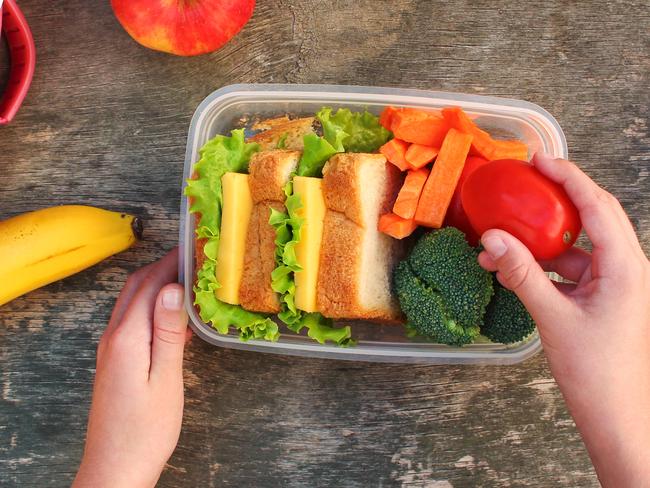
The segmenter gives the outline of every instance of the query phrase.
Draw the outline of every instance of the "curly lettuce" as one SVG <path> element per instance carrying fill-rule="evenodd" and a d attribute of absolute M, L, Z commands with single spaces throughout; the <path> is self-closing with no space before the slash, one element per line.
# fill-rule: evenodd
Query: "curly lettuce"
<path fill-rule="evenodd" d="M 247 172 L 250 158 L 253 153 L 259 150 L 259 145 L 245 142 L 244 130 L 233 130 L 230 137 L 219 135 L 207 142 L 200 150 L 200 158 L 194 167 L 196 177 L 187 181 L 185 194 L 193 200 L 190 212 L 202 215 L 196 230 L 197 237 L 208 239 L 203 249 L 205 259 L 203 264 L 197 273 L 197 281 L 194 287 L 195 303 L 199 308 L 199 315 L 203 321 L 210 324 L 220 333 L 227 334 L 230 327 L 236 327 L 242 340 L 259 339 L 274 341 L 280 337 L 277 324 L 263 315 L 247 311 L 240 306 L 228 304 L 217 299 L 214 291 L 220 287 L 216 277 L 217 255 L 219 245 L 223 199 L 221 179 L 226 172 Z"/>
<path fill-rule="evenodd" d="M 276 149 L 287 149 L 287 146 L 288 132 L 284 132 L 280 137 L 276 145 Z"/>
<path fill-rule="evenodd" d="M 272 289 L 280 295 L 281 310 L 277 317 L 291 328 L 300 318 L 300 313 L 295 305 L 295 286 L 294 273 L 303 269 L 298 262 L 295 249 L 300 240 L 300 235 L 303 219 L 297 215 L 297 210 L 303 206 L 298 195 L 293 194 L 292 183 L 288 182 L 284 190 L 287 197 L 285 201 L 286 213 L 271 209 L 269 224 L 273 226 L 276 232 L 275 242 L 276 246 L 276 267 L 272 273 Z"/>
<path fill-rule="evenodd" d="M 311 133 L 303 137 L 304 145 L 304 150 L 298 165 L 297 176 L 322 177 L 322 170 L 325 163 L 333 156 L 338 153 L 349 152 L 374 152 L 390 138 L 391 133 L 379 124 L 379 119 L 375 116 L 366 111 L 362 113 L 352 112 L 348 109 L 339 109 L 334 115 L 331 108 L 323 108 L 315 115 L 323 127 L 323 138 Z"/>
<path fill-rule="evenodd" d="M 342 138 L 347 135 L 340 131 L 333 145 L 325 139 L 314 134 L 305 135 L 303 139 L 304 143 L 304 149 L 297 168 L 297 175 L 309 177 L 322 177 L 322 170 L 326 162 L 333 156 L 344 151 L 342 144 Z"/>
<path fill-rule="evenodd" d="M 278 314 L 278 318 L 291 330 L 298 333 L 304 328 L 308 329 L 307 336 L 322 344 L 329 340 L 341 346 L 348 346 L 352 344 L 350 327 L 335 328 L 332 321 L 324 318 L 320 313 L 305 313 L 297 309 L 295 302 L 296 287 L 295 282 L 295 273 L 302 270 L 297 258 L 295 248 L 300 240 L 301 230 L 304 220 L 297 214 L 302 205 L 299 195 L 293 194 L 292 182 L 288 182 L 284 189 L 286 197 L 285 204 L 286 212 L 282 212 L 272 209 L 269 221 L 276 231 L 276 267 L 272 273 L 272 289 L 280 295 L 281 310 Z"/>
<path fill-rule="evenodd" d="M 300 322 L 298 322 L 298 327 L 293 331 L 299 332 L 304 328 L 308 329 L 307 336 L 323 345 L 327 341 L 331 341 L 342 347 L 354 346 L 357 343 L 352 339 L 350 326 L 346 326 L 338 328 L 334 328 L 332 319 L 328 319 L 324 317 L 319 313 L 303 313 Z"/>
<path fill-rule="evenodd" d="M 387 142 L 391 135 L 389 131 L 379 124 L 379 118 L 367 111 L 361 112 L 353 112 L 345 108 L 337 110 L 333 115 L 333 109 L 324 107 L 316 115 L 322 126 L 325 140 L 335 147 L 340 143 L 345 152 L 374 152 Z"/>

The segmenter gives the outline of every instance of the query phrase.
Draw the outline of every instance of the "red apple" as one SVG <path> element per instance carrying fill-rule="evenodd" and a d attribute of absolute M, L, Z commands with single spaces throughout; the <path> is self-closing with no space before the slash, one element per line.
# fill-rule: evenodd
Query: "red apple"
<path fill-rule="evenodd" d="M 178 55 L 189 56 L 201 54 L 217 50 L 237 34 L 250 18 L 254 10 L 255 0 L 111 0 L 111 4 L 116 17 L 127 32 L 139 43 L 149 48 Z"/>

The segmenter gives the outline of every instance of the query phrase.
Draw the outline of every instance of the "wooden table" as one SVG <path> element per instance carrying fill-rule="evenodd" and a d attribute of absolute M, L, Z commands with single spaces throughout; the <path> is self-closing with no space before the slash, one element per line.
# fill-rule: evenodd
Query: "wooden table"
<path fill-rule="evenodd" d="M 84 203 L 141 214 L 146 223 L 145 240 L 134 248 L 77 275 L 22 297 L 0 309 L 0 486 L 68 486 L 81 456 L 94 371 L 95 349 L 118 292 L 130 271 L 161 256 L 177 242 L 181 174 L 188 125 L 196 105 L 212 90 L 231 83 L 264 82 L 361 84 L 435 89 L 521 98 L 537 103 L 553 113 L 566 132 L 571 155 L 593 178 L 619 197 L 637 228 L 645 250 L 650 250 L 650 134 L 648 130 L 650 99 L 650 13 L 646 2 L 527 2 L 394 0 L 259 0 L 254 16 L 243 32 L 218 53 L 185 59 L 150 51 L 135 44 L 115 21 L 108 2 L 20 0 L 37 42 L 38 60 L 33 87 L 13 124 L 0 129 L 0 218 L 53 204 Z M 302 359 L 218 349 L 195 338 L 186 353 L 186 413 L 179 445 L 158 486 L 311 487 L 597 486 L 597 477 L 542 354 L 516 367 L 403 366 Z"/>

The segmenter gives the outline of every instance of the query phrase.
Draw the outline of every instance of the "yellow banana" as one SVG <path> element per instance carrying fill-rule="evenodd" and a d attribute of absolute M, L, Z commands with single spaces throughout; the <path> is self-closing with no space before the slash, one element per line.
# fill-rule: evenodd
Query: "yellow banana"
<path fill-rule="evenodd" d="M 78 272 L 110 256 L 128 248 L 141 238 L 142 228 L 141 220 L 133 216 L 92 207 L 71 205 L 47 208 L 16 216 L 0 223 L 0 305 L 35 289 Z"/>

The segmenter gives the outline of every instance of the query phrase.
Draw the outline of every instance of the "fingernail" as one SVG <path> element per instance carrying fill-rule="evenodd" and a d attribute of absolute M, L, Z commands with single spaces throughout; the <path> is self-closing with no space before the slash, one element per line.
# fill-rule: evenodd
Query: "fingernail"
<path fill-rule="evenodd" d="M 176 288 L 172 288 L 165 290 L 162 296 L 162 304 L 165 309 L 172 311 L 177 311 L 181 310 L 183 303 L 183 294 L 181 290 Z"/>
<path fill-rule="evenodd" d="M 489 236 L 484 239 L 481 239 L 481 243 L 488 254 L 493 260 L 499 259 L 502 256 L 507 252 L 507 246 L 503 239 L 497 236 Z"/>
<path fill-rule="evenodd" d="M 552 162 L 556 159 L 554 158 L 545 152 L 540 150 L 535 153 L 535 157 L 533 158 L 533 162 L 538 161 L 540 161 L 546 163 Z"/>

